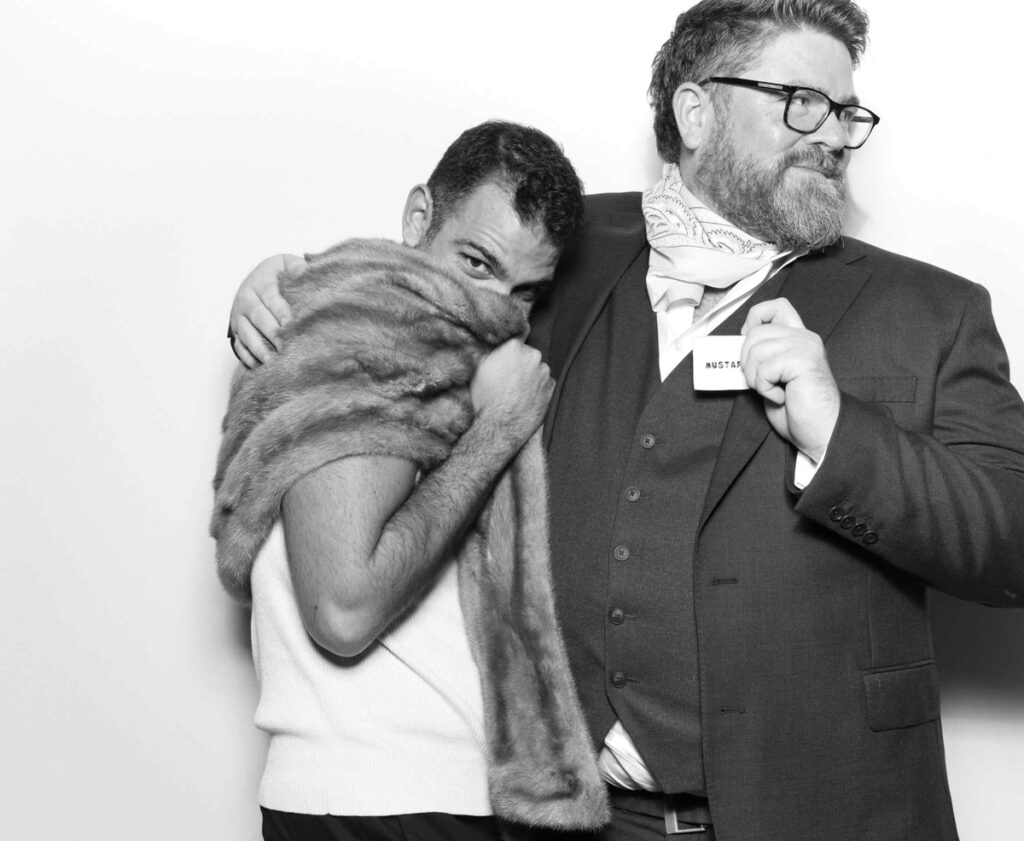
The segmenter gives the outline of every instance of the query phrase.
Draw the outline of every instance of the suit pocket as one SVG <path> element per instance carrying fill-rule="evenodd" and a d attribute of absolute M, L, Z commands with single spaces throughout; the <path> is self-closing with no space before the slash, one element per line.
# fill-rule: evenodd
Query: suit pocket
<path fill-rule="evenodd" d="M 916 400 L 917 377 L 852 377 L 836 378 L 839 389 L 867 402 L 902 403 L 912 403 Z"/>
<path fill-rule="evenodd" d="M 939 719 L 939 686 L 938 673 L 933 661 L 928 661 L 909 666 L 864 672 L 863 677 L 866 692 L 869 727 L 875 732 L 908 727 Z"/>

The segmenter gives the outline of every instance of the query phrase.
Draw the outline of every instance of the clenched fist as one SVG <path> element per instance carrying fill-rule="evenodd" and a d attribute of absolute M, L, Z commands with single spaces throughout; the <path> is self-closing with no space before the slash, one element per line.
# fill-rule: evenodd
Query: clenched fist
<path fill-rule="evenodd" d="M 506 426 L 524 443 L 542 422 L 554 389 L 554 381 L 538 350 L 526 345 L 519 337 L 505 342 L 483 358 L 470 385 L 471 400 L 478 416 L 485 416 Z"/>
<path fill-rule="evenodd" d="M 755 305 L 750 310 L 741 332 L 746 338 L 741 353 L 741 362 L 748 385 L 764 398 L 767 418 L 776 432 L 815 462 L 821 461 L 839 416 L 840 394 L 827 360 L 821 337 L 805 328 L 800 317 L 788 300 L 779 298 Z"/>

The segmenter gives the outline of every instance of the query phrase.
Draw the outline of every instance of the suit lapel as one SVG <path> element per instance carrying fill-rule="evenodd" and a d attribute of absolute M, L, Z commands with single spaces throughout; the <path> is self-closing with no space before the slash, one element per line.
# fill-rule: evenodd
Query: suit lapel
<path fill-rule="evenodd" d="M 798 260 L 769 281 L 751 298 L 751 305 L 776 297 L 786 297 L 799 314 L 806 328 L 818 334 L 827 345 L 829 336 L 852 304 L 870 275 L 865 271 L 823 254 L 818 254 Z M 737 394 L 724 434 L 705 500 L 700 521 L 701 528 L 738 475 L 767 437 L 771 429 L 765 414 L 762 398 L 752 391 Z M 743 307 L 714 332 L 724 334 L 738 334 L 750 307 Z"/>
<path fill-rule="evenodd" d="M 568 371 L 588 334 L 618 282 L 642 282 L 647 269 L 647 260 L 641 256 L 647 249 L 646 233 L 642 214 L 638 213 L 610 214 L 593 222 L 577 257 L 568 269 L 567 276 L 556 280 L 556 289 L 560 290 L 550 341 L 549 363 L 556 382 L 545 425 L 545 444 L 555 417 Z"/>
<path fill-rule="evenodd" d="M 549 362 L 557 383 L 545 424 L 545 445 L 555 416 L 568 371 L 612 291 L 619 282 L 640 282 L 647 270 L 647 259 L 637 259 L 648 249 L 638 194 L 635 212 L 610 213 L 591 222 L 574 260 L 557 282 L 558 298 L 550 344 Z M 871 275 L 854 264 L 864 255 L 858 243 L 854 241 L 796 261 L 762 286 L 751 299 L 749 306 L 742 307 L 714 331 L 718 334 L 738 334 L 750 305 L 779 296 L 789 299 L 808 329 L 819 334 L 827 347 L 828 339 Z M 735 399 L 704 502 L 700 523 L 701 528 L 770 432 L 761 397 L 751 392 L 741 392 Z"/>

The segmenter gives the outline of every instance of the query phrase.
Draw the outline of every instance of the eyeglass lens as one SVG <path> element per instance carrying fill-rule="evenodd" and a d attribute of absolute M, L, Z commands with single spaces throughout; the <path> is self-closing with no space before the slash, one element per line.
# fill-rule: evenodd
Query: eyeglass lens
<path fill-rule="evenodd" d="M 786 113 L 786 123 L 794 130 L 807 133 L 813 132 L 823 124 L 828 117 L 831 107 L 830 100 L 819 92 L 808 89 L 799 89 L 791 93 Z M 858 106 L 848 105 L 838 110 L 837 116 L 847 135 L 849 147 L 860 146 L 867 138 L 873 128 L 874 122 L 870 112 Z"/>

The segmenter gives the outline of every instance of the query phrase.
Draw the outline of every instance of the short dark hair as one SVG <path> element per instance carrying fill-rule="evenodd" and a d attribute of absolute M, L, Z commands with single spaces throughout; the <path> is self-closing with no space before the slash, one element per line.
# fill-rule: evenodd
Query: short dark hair
<path fill-rule="evenodd" d="M 716 75 L 736 75 L 744 71 L 770 39 L 784 32 L 806 27 L 834 37 L 846 46 L 855 67 L 858 63 L 867 43 L 868 17 L 852 0 L 703 0 L 677 17 L 674 31 L 654 58 L 649 95 L 654 112 L 654 126 L 658 150 L 665 162 L 677 162 L 681 152 L 681 144 L 672 104 L 674 93 L 683 82 L 699 82 Z"/>
<path fill-rule="evenodd" d="M 433 199 L 433 211 L 425 238 L 429 241 L 447 218 L 471 192 L 485 182 L 493 181 L 508 190 L 513 206 L 523 223 L 540 225 L 553 246 L 561 248 L 576 231 L 582 219 L 584 204 L 582 183 L 560 145 L 544 133 L 534 128 L 510 122 L 488 121 L 465 131 L 448 147 L 427 182 Z"/>

